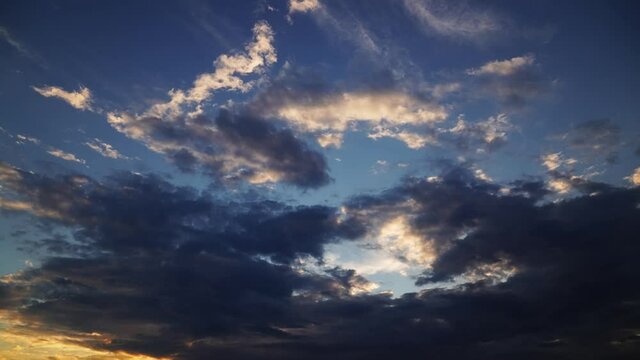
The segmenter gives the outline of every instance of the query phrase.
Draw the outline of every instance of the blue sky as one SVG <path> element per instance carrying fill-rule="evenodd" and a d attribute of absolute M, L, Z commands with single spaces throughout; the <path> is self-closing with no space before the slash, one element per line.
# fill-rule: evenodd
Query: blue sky
<path fill-rule="evenodd" d="M 115 190 L 152 189 L 180 209 L 186 193 L 216 200 L 204 207 L 224 208 L 230 219 L 213 227 L 212 213 L 188 220 L 189 225 L 229 239 L 275 224 L 274 234 L 297 234 L 298 227 L 317 229 L 296 215 L 328 211 L 338 224 L 321 242 L 298 249 L 259 247 L 251 251 L 251 260 L 345 283 L 347 294 L 403 300 L 403 294 L 424 294 L 437 288 L 455 292 L 480 279 L 498 286 L 538 265 L 502 248 L 485 261 L 441 277 L 453 248 L 475 236 L 483 221 L 495 215 L 488 206 L 474 212 L 464 206 L 448 215 L 447 220 L 487 211 L 487 216 L 457 223 L 455 232 L 429 218 L 446 210 L 448 201 L 436 209 L 432 204 L 451 198 L 451 203 L 478 196 L 482 204 L 523 197 L 538 211 L 555 206 L 559 215 L 579 201 L 615 191 L 633 192 L 640 183 L 640 84 L 637 5 L 630 1 L 452 1 L 428 0 L 380 1 L 266 0 L 233 2 L 196 0 L 183 2 L 155 1 L 110 2 L 106 1 L 7 1 L 0 5 L 0 209 L 0 272 L 7 280 L 32 271 L 43 271 L 56 259 L 120 256 L 110 245 L 122 236 L 113 231 L 98 236 L 90 226 L 114 209 L 97 210 L 91 222 L 72 210 L 85 198 L 102 206 L 120 202 Z M 134 346 L 121 349 L 128 354 L 154 356 L 181 354 L 184 349 L 150 352 Z M 68 351 L 115 351 L 119 349 L 89 345 Z M 294 299 L 314 291 L 291 285 Z M 78 194 L 64 186 L 81 183 L 91 187 Z M 457 180 L 465 179 L 466 187 L 450 193 Z M 130 232 L 148 227 L 144 217 Z M 250 225 L 241 235 L 224 233 Z M 276 220 L 291 214 L 294 225 Z M 239 245 L 228 245 L 236 251 L 250 251 Z M 198 340 L 191 332 L 184 339 Z"/>

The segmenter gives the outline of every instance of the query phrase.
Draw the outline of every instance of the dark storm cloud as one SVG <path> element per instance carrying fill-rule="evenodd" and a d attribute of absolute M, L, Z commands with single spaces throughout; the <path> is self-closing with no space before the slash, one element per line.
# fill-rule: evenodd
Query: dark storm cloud
<path fill-rule="evenodd" d="M 588 194 L 560 202 L 539 204 L 546 192 L 542 183 L 534 181 L 517 181 L 507 196 L 498 186 L 479 181 L 467 170 L 453 167 L 445 171 L 438 181 L 415 179 L 382 195 L 357 198 L 349 205 L 353 209 L 369 209 L 368 217 L 411 199 L 415 202 L 413 228 L 437 244 L 438 256 L 430 269 L 417 282 L 427 284 L 463 277 L 486 265 L 500 266 L 506 261 L 518 271 L 505 282 L 492 282 L 482 278 L 448 290 L 430 290 L 391 301 L 393 307 L 376 307 L 352 322 L 346 321 L 329 331 L 333 347 L 350 347 L 356 359 L 371 354 L 415 358 L 416 354 L 427 353 L 437 357 L 470 359 L 485 358 L 578 358 L 586 356 L 621 358 L 632 358 L 640 352 L 637 330 L 640 325 L 640 288 L 634 285 L 639 274 L 634 258 L 640 247 L 636 240 L 640 229 L 640 192 L 638 188 L 624 189 L 583 181 L 578 188 Z M 366 331 L 370 327 L 379 331 Z"/>
<path fill-rule="evenodd" d="M 12 203 L 28 204 L 17 210 L 27 210 L 45 219 L 81 228 L 76 232 L 76 240 L 94 245 L 100 249 L 115 252 L 147 251 L 177 249 L 186 242 L 193 244 L 194 240 L 205 245 L 209 237 L 220 237 L 225 241 L 218 241 L 221 247 L 234 245 L 235 250 L 242 250 L 249 254 L 276 255 L 289 261 L 298 254 L 319 255 L 319 247 L 336 236 L 354 237 L 360 234 L 356 224 L 345 222 L 338 224 L 336 209 L 322 206 L 306 207 L 294 207 L 272 201 L 263 200 L 241 203 L 218 199 L 187 187 L 176 187 L 158 177 L 123 173 L 112 176 L 103 184 L 81 175 L 69 175 L 52 178 L 26 172 L 1 163 L 0 173 L 3 186 L 21 196 Z M 17 209 L 3 202 L 5 209 Z M 266 236 L 273 236 L 273 241 L 262 240 Z"/>
<path fill-rule="evenodd" d="M 41 324 L 40 331 L 106 334 L 111 340 L 84 340 L 86 346 L 187 359 L 341 359 L 416 358 L 485 359 L 594 358 L 633 359 L 640 353 L 637 333 L 640 326 L 640 289 L 635 284 L 640 272 L 637 267 L 640 189 L 625 189 L 584 182 L 586 195 L 551 203 L 543 201 L 547 193 L 543 184 L 535 179 L 516 181 L 507 188 L 477 180 L 468 169 L 447 165 L 438 180 L 411 179 L 381 194 L 355 198 L 345 205 L 350 216 L 338 219 L 334 209 L 323 207 L 292 207 L 268 201 L 227 202 L 171 185 L 155 177 L 118 175 L 103 183 L 76 176 L 47 178 L 4 166 L 0 174 L 4 186 L 32 205 L 29 211 L 76 228 L 75 243 L 90 246 L 94 252 L 47 258 L 42 265 L 25 271 L 0 284 L 0 307 L 17 312 L 27 324 Z M 356 238 L 364 233 L 364 227 L 411 199 L 410 217 L 413 231 L 436 243 L 437 259 L 418 281 L 426 283 L 467 276 L 464 284 L 427 290 L 394 299 L 387 294 L 354 294 L 349 290 L 367 282 L 352 270 L 334 269 L 320 274 L 301 271 L 292 261 L 294 254 L 322 256 L 322 245 L 338 237 Z M 516 273 L 502 281 L 469 277 L 485 266 L 507 264 L 516 268 Z"/>
<path fill-rule="evenodd" d="M 30 243 L 31 248 L 48 248 L 59 255 L 46 257 L 40 267 L 25 270 L 0 285 L 0 306 L 18 312 L 22 318 L 44 326 L 37 331 L 93 332 L 109 334 L 110 342 L 84 343 L 92 347 L 164 355 L 186 350 L 188 341 L 213 336 L 286 336 L 276 327 L 296 325 L 289 311 L 292 291 L 310 288 L 322 290 L 326 297 L 346 292 L 351 285 L 335 273 L 313 274 L 297 272 L 289 263 L 299 255 L 320 256 L 323 244 L 338 238 L 352 238 L 360 235 L 360 230 L 350 222 L 338 222 L 336 209 L 325 207 L 292 207 L 279 203 L 261 200 L 250 203 L 236 203 L 197 193 L 193 189 L 173 186 L 157 177 L 126 174 L 117 174 L 102 184 L 85 177 L 73 175 L 51 178 L 22 171 L 3 164 L 0 173 L 3 186 L 15 194 L 14 198 L 1 200 L 4 209 L 29 211 L 46 221 L 69 226 L 74 235 L 71 240 L 56 236 Z"/>

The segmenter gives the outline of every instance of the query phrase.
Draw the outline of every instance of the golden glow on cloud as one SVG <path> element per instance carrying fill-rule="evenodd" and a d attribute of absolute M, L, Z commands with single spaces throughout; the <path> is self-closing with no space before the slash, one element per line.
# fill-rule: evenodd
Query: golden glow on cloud
<path fill-rule="evenodd" d="M 366 123 L 375 131 L 369 136 L 375 139 L 382 137 L 390 137 L 398 139 L 406 143 L 410 148 L 419 148 L 432 140 L 410 132 L 391 129 L 397 126 L 415 126 L 429 124 L 445 120 L 448 114 L 444 107 L 401 92 L 345 92 L 312 102 L 287 103 L 273 111 L 273 115 L 286 120 L 302 132 L 319 133 L 318 141 L 322 147 L 340 145 L 342 138 L 342 133 L 358 123 Z"/>
<path fill-rule="evenodd" d="M 338 245 L 334 246 L 327 246 L 325 254 L 325 261 L 330 265 L 356 270 L 357 273 L 366 276 L 381 273 L 398 273 L 407 277 L 409 272 L 412 268 L 424 269 L 430 267 L 436 256 L 436 252 L 431 241 L 414 232 L 411 226 L 409 217 L 405 215 L 397 215 L 383 221 L 368 235 L 370 239 L 368 247 L 345 250 Z M 351 257 L 347 258 L 339 254 L 346 251 L 351 252 Z M 407 208 L 412 204 L 405 204 Z"/>
<path fill-rule="evenodd" d="M 89 89 L 85 87 L 81 87 L 78 91 L 72 91 L 70 92 L 58 87 L 53 86 L 41 87 L 35 87 L 34 85 L 33 89 L 41 95 L 45 97 L 56 97 L 66 102 L 74 108 L 82 110 L 90 110 L 91 108 L 92 95 Z"/>
<path fill-rule="evenodd" d="M 482 264 L 475 267 L 461 276 L 463 282 L 489 281 L 495 283 L 502 283 L 507 281 L 511 277 L 517 273 L 518 269 L 508 260 L 503 258 L 494 263 Z"/>
<path fill-rule="evenodd" d="M 564 194 L 568 192 L 572 189 L 572 185 L 570 181 L 566 179 L 562 178 L 557 178 L 559 179 L 553 179 L 549 180 L 548 184 L 550 189 L 558 193 L 563 194 Z"/>
<path fill-rule="evenodd" d="M 22 177 L 18 171 L 14 168 L 0 163 L 0 182 L 16 182 L 21 181 Z"/>
<path fill-rule="evenodd" d="M 27 212 L 39 217 L 51 218 L 56 219 L 61 219 L 62 215 L 55 210 L 38 208 L 34 206 L 34 204 L 24 201 L 0 198 L 0 208 L 11 211 L 18 211 Z"/>
<path fill-rule="evenodd" d="M 446 110 L 441 106 L 432 104 L 421 100 L 407 94 L 394 92 L 380 93 L 354 93 L 343 93 L 316 103 L 306 103 L 288 104 L 276 110 L 277 115 L 298 126 L 303 131 L 345 131 L 353 123 L 359 121 L 374 123 L 385 121 L 392 125 L 413 125 L 426 124 L 444 120 L 447 115 Z"/>
<path fill-rule="evenodd" d="M 53 359 L 62 360 L 163 360 L 168 359 L 128 353 L 93 349 L 82 345 L 83 342 L 100 342 L 107 343 L 111 340 L 100 333 L 77 334 L 42 332 L 34 329 L 34 324 L 26 323 L 6 312 L 0 311 L 0 360 L 49 360 Z"/>
<path fill-rule="evenodd" d="M 377 238 L 377 242 L 385 249 L 407 260 L 411 263 L 428 267 L 435 259 L 435 252 L 431 243 L 427 241 L 415 233 L 411 227 L 408 217 L 402 215 L 394 218 L 383 224 L 379 231 Z"/>
<path fill-rule="evenodd" d="M 542 164 L 550 171 L 556 170 L 563 166 L 572 166 L 576 164 L 578 160 L 571 158 L 565 159 L 560 151 L 556 153 L 552 153 L 546 154 L 542 156 Z"/>
<path fill-rule="evenodd" d="M 640 167 L 636 168 L 632 175 L 631 175 L 625 179 L 627 179 L 634 185 L 640 185 Z"/>

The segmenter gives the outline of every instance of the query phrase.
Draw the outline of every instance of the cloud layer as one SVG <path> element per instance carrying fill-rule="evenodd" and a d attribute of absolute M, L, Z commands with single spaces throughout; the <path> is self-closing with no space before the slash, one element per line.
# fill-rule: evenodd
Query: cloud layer
<path fill-rule="evenodd" d="M 638 353 L 633 321 L 640 312 L 635 304 L 640 294 L 633 284 L 638 275 L 634 254 L 638 251 L 637 241 L 640 194 L 638 188 L 624 189 L 585 183 L 588 194 L 556 203 L 538 203 L 548 194 L 538 181 L 519 181 L 508 185 L 508 191 L 480 179 L 464 168 L 448 165 L 438 178 L 412 179 L 384 193 L 350 199 L 343 211 L 323 206 L 293 207 L 271 201 L 231 201 L 171 185 L 155 177 L 118 173 L 102 184 L 79 174 L 52 178 L 29 173 L 4 164 L 0 169 L 0 182 L 14 195 L 0 203 L 7 211 L 28 211 L 53 225 L 74 227 L 73 238 L 33 239 L 24 246 L 50 251 L 40 266 L 3 278 L 0 284 L 0 308 L 27 326 L 21 330 L 41 335 L 61 332 L 78 344 L 95 349 L 187 359 L 218 358 L 327 358 L 347 359 L 399 355 L 410 358 L 426 353 L 458 359 L 497 358 L 575 357 L 605 353 L 627 359 Z M 419 284 L 447 284 L 397 298 L 369 292 L 376 287 L 356 272 L 338 268 L 319 271 L 299 263 L 301 258 L 323 259 L 323 246 L 336 241 L 359 241 L 374 233 L 398 258 L 424 267 Z M 594 318 L 608 320 L 593 327 Z M 595 195 L 588 187 L 601 189 Z M 18 201 L 25 206 L 10 206 Z"/>

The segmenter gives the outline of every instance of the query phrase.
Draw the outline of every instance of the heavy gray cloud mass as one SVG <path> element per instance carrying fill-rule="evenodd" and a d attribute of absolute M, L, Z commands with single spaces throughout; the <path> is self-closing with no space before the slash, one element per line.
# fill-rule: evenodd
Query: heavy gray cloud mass
<path fill-rule="evenodd" d="M 640 352 L 637 336 L 640 290 L 633 285 L 639 274 L 635 265 L 640 199 L 638 188 L 622 189 L 595 183 L 584 183 L 588 195 L 553 203 L 540 203 L 548 193 L 540 181 L 519 181 L 508 185 L 509 191 L 483 181 L 464 168 L 449 165 L 438 178 L 410 179 L 385 193 L 354 198 L 345 204 L 346 217 L 330 207 L 292 207 L 272 201 L 233 202 L 177 187 L 155 177 L 121 174 L 101 183 L 75 174 L 53 179 L 2 165 L 1 184 L 16 195 L 2 200 L 4 211 L 28 211 L 54 223 L 74 228 L 74 239 L 33 240 L 34 248 L 59 249 L 60 255 L 49 256 L 39 265 L 0 282 L 0 307 L 15 313 L 39 332 L 64 332 L 89 347 L 187 359 L 216 358 L 325 358 L 348 359 L 389 357 L 420 358 L 426 353 L 454 359 L 569 358 L 608 354 L 608 358 L 632 358 Z M 301 255 L 323 259 L 323 245 L 341 239 L 359 239 L 379 217 L 387 217 L 399 209 L 410 210 L 410 227 L 426 241 L 434 242 L 437 257 L 418 282 L 424 284 L 454 279 L 465 279 L 457 285 L 406 294 L 396 299 L 387 294 L 355 293 L 349 289 L 365 285 L 367 280 L 343 268 L 318 273 L 308 272 L 296 264 Z M 512 268 L 504 279 L 491 275 Z M 100 333 L 102 338 L 88 338 L 81 334 Z"/>

